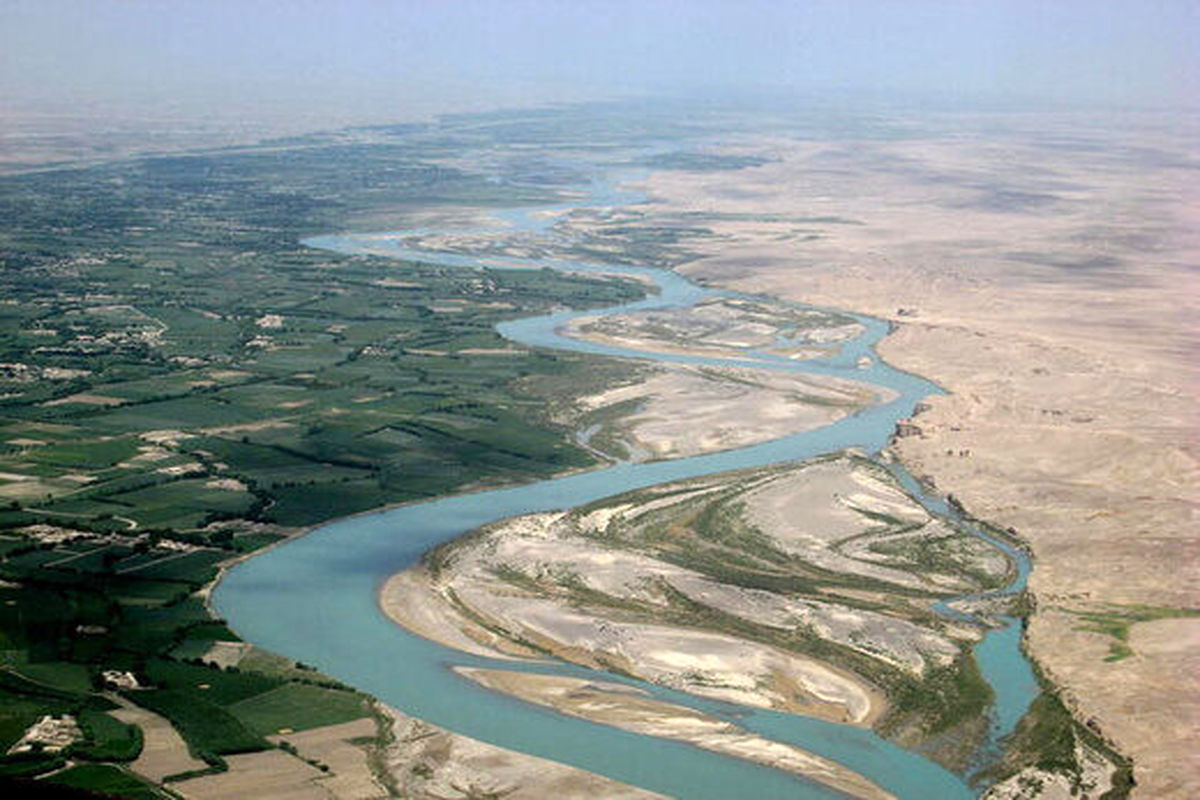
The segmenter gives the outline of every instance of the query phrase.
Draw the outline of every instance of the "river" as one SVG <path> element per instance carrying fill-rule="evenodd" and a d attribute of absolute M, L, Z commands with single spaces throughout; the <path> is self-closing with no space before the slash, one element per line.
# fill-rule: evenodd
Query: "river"
<path fill-rule="evenodd" d="M 933 383 L 890 367 L 875 355 L 874 346 L 890 329 L 882 320 L 851 314 L 865 330 L 831 357 L 794 361 L 762 353 L 745 365 L 848 378 L 893 389 L 897 398 L 818 429 L 735 450 L 667 461 L 622 464 L 512 488 L 459 495 L 336 521 L 231 568 L 213 592 L 213 607 L 246 641 L 306 663 L 409 714 L 467 736 L 572 765 L 671 796 L 709 800 L 740 798 L 832 798 L 844 795 L 804 778 L 675 742 L 647 737 L 563 715 L 485 689 L 451 671 L 450 666 L 479 666 L 581 676 L 636 685 L 659 698 L 735 720 L 746 729 L 793 744 L 847 766 L 901 798 L 969 798 L 977 793 L 966 781 L 917 754 L 905 750 L 867 730 L 806 717 L 715 702 L 625 678 L 564 664 L 515 664 L 466 655 L 405 632 L 382 614 L 376 596 L 387 577 L 414 564 L 428 549 L 482 525 L 514 515 L 572 507 L 637 488 L 712 473 L 804 459 L 853 447 L 873 455 L 885 446 L 896 424 L 925 396 L 940 391 Z M 484 258 L 408 249 L 403 238 L 425 230 L 386 235 L 347 234 L 313 237 L 308 245 L 344 253 L 378 252 L 382 242 L 394 256 L 459 267 L 545 268 L 637 278 L 657 286 L 659 294 L 601 311 L 565 312 L 505 322 L 497 328 L 507 339 L 529 346 L 666 361 L 738 365 L 738 360 L 638 352 L 562 337 L 556 331 L 573 316 L 692 305 L 707 298 L 734 294 L 697 286 L 676 273 L 650 268 L 549 260 Z M 989 633 L 975 651 L 984 675 L 997 693 L 986 751 L 995 752 L 997 740 L 1012 729 L 1038 691 L 1032 672 L 1019 647 L 1020 631 L 1016 620 L 1005 619 L 1006 627 Z M 499 227 L 537 232 L 550 224 L 549 208 L 509 209 L 495 214 Z M 1018 565 L 1016 579 L 999 593 L 1020 592 L 1030 568 L 1025 554 L 975 528 L 973 532 L 1003 548 Z M 897 465 L 892 467 L 931 512 L 954 517 L 956 511 L 924 493 Z M 588 204 L 623 204 L 635 199 L 599 183 Z"/>

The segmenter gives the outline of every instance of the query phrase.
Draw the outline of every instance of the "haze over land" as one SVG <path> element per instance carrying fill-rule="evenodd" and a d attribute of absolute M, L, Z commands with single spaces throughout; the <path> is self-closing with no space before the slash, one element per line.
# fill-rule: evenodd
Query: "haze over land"
<path fill-rule="evenodd" d="M 843 791 L 857 797 L 1188 798 L 1198 795 L 1200 719 L 1200 445 L 1196 424 L 1200 241 L 1200 6 L 1192 2 L 627 2 L 85 2 L 12 0 L 0 12 L 0 780 L 25 776 L 130 796 L 375 798 L 716 797 Z"/>
<path fill-rule="evenodd" d="M 6 121 L 5 162 L 219 141 L 249 141 L 265 135 L 425 118 L 434 114 L 569 101 L 684 95 L 715 103 L 754 96 L 789 107 L 798 100 L 826 107 L 1096 108 L 1111 114 L 1130 108 L 1194 107 L 1200 90 L 1196 3 L 1180 0 L 1129 3 L 1118 0 L 1015 0 L 996 4 L 954 0 L 776 2 L 772 0 L 672 0 L 575 3 L 535 0 L 454 2 L 347 0 L 343 2 L 203 0 L 96 2 L 85 0 L 13 0 L 0 7 L 0 111 Z M 46 135 L 74 132 L 89 136 L 47 142 Z"/>

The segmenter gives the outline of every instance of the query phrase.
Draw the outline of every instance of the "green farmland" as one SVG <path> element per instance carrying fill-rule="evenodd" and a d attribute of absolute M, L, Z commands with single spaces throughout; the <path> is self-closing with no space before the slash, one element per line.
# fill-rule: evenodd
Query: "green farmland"
<path fill-rule="evenodd" d="M 566 275 L 546 270 L 455 269 L 379 257 L 348 257 L 303 246 L 304 236 L 369 226 L 388 227 L 429 206 L 480 208 L 552 201 L 556 190 L 535 180 L 500 182 L 439 163 L 446 141 L 373 132 L 352 143 L 318 137 L 235 150 L 136 159 L 0 176 L 0 754 L 8 751 L 45 714 L 73 721 L 74 739 L 63 749 L 0 755 L 0 780 L 46 775 L 57 785 L 134 798 L 165 796 L 127 769 L 146 744 L 142 728 L 114 718 L 118 705 L 161 715 L 211 773 L 227 769 L 227 756 L 274 748 L 266 735 L 311 729 L 376 715 L 371 700 L 295 663 L 249 648 L 207 610 L 201 597 L 223 564 L 339 516 L 471 488 L 532 480 L 595 463 L 550 416 L 554 394 L 537 389 L 587 380 L 582 358 L 510 347 L 494 330 L 504 320 L 562 308 L 602 306 L 638 298 L 643 290 L 631 282 Z"/>

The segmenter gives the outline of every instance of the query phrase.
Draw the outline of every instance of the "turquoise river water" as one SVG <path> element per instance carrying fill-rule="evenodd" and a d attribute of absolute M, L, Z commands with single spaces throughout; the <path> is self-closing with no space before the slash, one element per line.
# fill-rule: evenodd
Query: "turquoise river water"
<path fill-rule="evenodd" d="M 738 364 L 853 379 L 894 390 L 896 398 L 821 428 L 740 449 L 668 461 L 625 463 L 518 487 L 447 497 L 334 522 L 231 568 L 213 592 L 213 606 L 245 640 L 315 667 L 409 714 L 467 736 L 572 765 L 671 796 L 701 800 L 844 797 L 841 793 L 797 776 L 675 742 L 646 737 L 564 715 L 492 692 L 454 674 L 452 666 L 489 666 L 617 681 L 640 687 L 654 696 L 734 720 L 749 731 L 798 746 L 845 765 L 901 798 L 970 798 L 979 790 L 943 768 L 866 730 L 811 718 L 711 701 L 614 675 L 560 663 L 514 664 L 463 654 L 405 632 L 385 617 L 378 604 L 378 591 L 389 576 L 414 564 L 428 549 L 492 521 L 520 514 L 572 507 L 640 487 L 712 473 L 804 459 L 849 448 L 875 454 L 885 446 L 897 420 L 909 416 L 918 400 L 939 390 L 933 383 L 890 367 L 875 355 L 874 346 L 889 330 L 886 322 L 855 314 L 865 332 L 831 357 L 798 361 L 752 352 L 744 361 L 634 352 L 563 337 L 556 331 L 573 316 L 692 305 L 701 300 L 730 293 L 697 286 L 673 272 L 649 268 L 545 260 L 491 259 L 407 249 L 403 240 L 411 231 L 385 237 L 350 234 L 314 237 L 307 245 L 347 253 L 377 252 L 385 245 L 394 256 L 458 267 L 546 268 L 638 278 L 659 287 L 657 295 L 602 311 L 565 312 L 502 323 L 499 333 L 520 344 L 579 352 L 679 362 Z M 1013 728 L 1039 690 L 1019 646 L 1020 626 L 1004 618 L 1005 627 L 990 632 L 974 650 L 981 669 L 996 693 L 989 736 L 980 757 L 995 752 L 998 740 Z M 546 209 L 517 209 L 496 214 L 500 227 L 536 232 L 549 225 Z M 1030 567 L 1024 554 L 961 518 L 968 529 L 1004 550 L 1017 565 L 1016 578 L 997 595 L 1021 591 Z M 957 519 L 956 510 L 924 492 L 897 464 L 890 465 L 897 477 L 930 512 Z M 621 205 L 633 199 L 604 186 L 593 192 L 589 205 Z M 938 610 L 949 616 L 963 615 L 943 603 Z"/>

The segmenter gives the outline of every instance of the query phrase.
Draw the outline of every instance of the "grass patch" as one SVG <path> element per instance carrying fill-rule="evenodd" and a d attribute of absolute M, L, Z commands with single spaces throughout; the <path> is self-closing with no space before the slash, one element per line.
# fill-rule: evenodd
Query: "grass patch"
<path fill-rule="evenodd" d="M 261 549 L 277 542 L 285 538 L 284 535 L 268 533 L 254 533 L 236 537 L 232 543 L 235 550 L 240 553 L 246 553 Z"/>
<path fill-rule="evenodd" d="M 156 658 L 148 663 L 145 670 L 146 676 L 151 683 L 163 689 L 192 692 L 205 701 L 224 706 L 276 688 L 281 683 L 279 679 L 263 675 L 231 669 L 224 670 L 211 666 L 204 666 Z"/>
<path fill-rule="evenodd" d="M 46 779 L 47 783 L 90 791 L 104 796 L 125 798 L 129 800 L 162 800 L 166 795 L 132 774 L 118 767 L 98 764 L 87 764 L 73 766 Z"/>
<path fill-rule="evenodd" d="M 73 712 L 81 707 L 99 710 L 110 710 L 116 707 L 112 702 L 102 697 L 67 691 L 31 681 L 8 670 L 0 669 L 0 691 L 5 695 L 15 695 L 25 700 L 44 703 L 47 707 L 57 709 L 56 713 Z"/>
<path fill-rule="evenodd" d="M 87 668 L 80 664 L 64 662 L 23 663 L 15 668 L 20 674 L 38 683 L 48 685 L 68 692 L 84 694 L 92 690 L 91 676 Z"/>
<path fill-rule="evenodd" d="M 129 508 L 123 515 L 136 520 L 142 527 L 159 528 L 189 528 L 198 526 L 214 515 L 238 516 L 248 510 L 255 500 L 251 493 L 207 488 L 207 479 L 193 480 L 181 480 L 131 492 L 111 495 L 111 500 L 125 505 Z"/>
<path fill-rule="evenodd" d="M 43 715 L 42 711 L 37 704 L 16 698 L 3 697 L 3 709 L 0 713 L 0 751 L 7 752 L 23 735 L 25 731 Z"/>
<path fill-rule="evenodd" d="M 222 707 L 205 699 L 196 691 L 166 689 L 131 693 L 125 695 L 132 701 L 169 719 L 187 742 L 193 755 L 208 762 L 215 756 L 258 751 L 270 748 L 270 744 Z"/>
<path fill-rule="evenodd" d="M 23 753 L 0 757 L 0 778 L 15 778 L 30 777 L 61 768 L 67 762 L 63 756 L 56 754 Z"/>
<path fill-rule="evenodd" d="M 215 576 L 217 564 L 230 556 L 227 552 L 208 550 L 192 551 L 182 556 L 163 559 L 128 574 L 141 579 L 184 582 L 197 586 L 206 583 Z"/>
<path fill-rule="evenodd" d="M 84 711 L 79 716 L 78 721 L 86 738 L 84 742 L 72 748 L 72 756 L 91 761 L 131 761 L 137 758 L 143 748 L 143 737 L 139 726 L 123 723 L 106 713 L 95 711 Z"/>
<path fill-rule="evenodd" d="M 263 735 L 274 734 L 285 728 L 298 731 L 350 721 L 368 715 L 366 700 L 360 695 L 345 691 L 327 689 L 298 683 L 289 683 L 270 691 L 231 705 L 228 709 L 252 730 Z"/>
<path fill-rule="evenodd" d="M 1107 636 L 1114 640 L 1110 644 L 1110 651 L 1103 661 L 1110 662 L 1117 662 L 1133 655 L 1134 651 L 1128 642 L 1131 627 L 1138 623 L 1173 618 L 1186 618 L 1200 616 L 1200 610 L 1193 609 L 1137 605 L 1113 606 L 1109 611 L 1091 612 L 1073 611 L 1082 622 L 1074 629 Z"/>
<path fill-rule="evenodd" d="M 137 454 L 140 442 L 131 436 L 111 439 L 91 441 L 79 441 L 46 446 L 29 451 L 25 456 L 32 462 L 67 469 L 77 469 L 86 470 L 107 468 L 132 457 Z"/>

